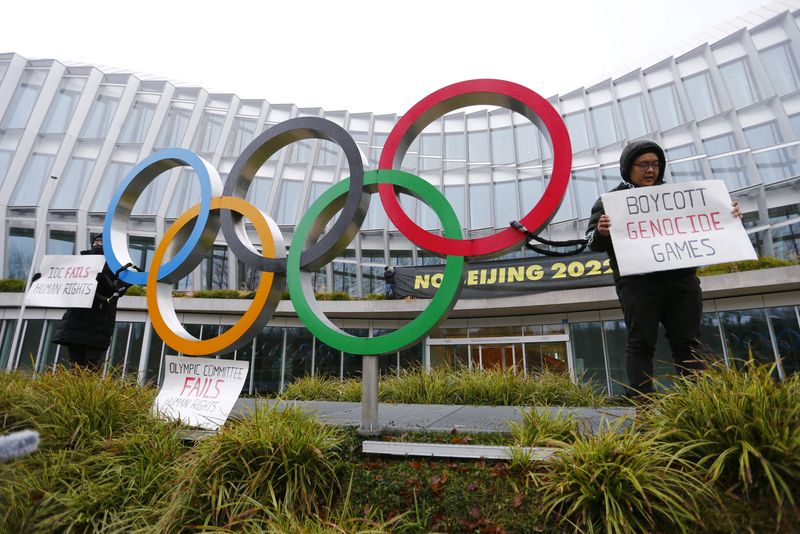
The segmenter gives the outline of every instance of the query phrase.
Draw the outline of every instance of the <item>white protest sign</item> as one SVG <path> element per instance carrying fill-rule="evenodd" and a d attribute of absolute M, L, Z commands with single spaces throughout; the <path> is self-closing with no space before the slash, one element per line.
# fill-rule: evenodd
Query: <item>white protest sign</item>
<path fill-rule="evenodd" d="M 78 308 L 91 308 L 97 286 L 96 276 L 103 270 L 106 258 L 102 255 L 51 255 L 43 257 L 39 271 L 41 277 L 32 283 L 25 297 L 25 305 L 35 307 Z"/>
<path fill-rule="evenodd" d="M 707 265 L 758 258 L 740 220 L 732 214 L 732 203 L 724 182 L 720 180 L 711 180 L 635 188 L 607 193 L 602 196 L 603 206 L 611 221 L 611 236 L 621 276 Z"/>
<path fill-rule="evenodd" d="M 249 370 L 249 361 L 170 356 L 166 355 L 165 360 L 164 383 L 155 400 L 153 409 L 156 414 L 168 418 L 179 419 L 188 425 L 211 430 L 217 430 L 226 420 L 241 392 Z"/>

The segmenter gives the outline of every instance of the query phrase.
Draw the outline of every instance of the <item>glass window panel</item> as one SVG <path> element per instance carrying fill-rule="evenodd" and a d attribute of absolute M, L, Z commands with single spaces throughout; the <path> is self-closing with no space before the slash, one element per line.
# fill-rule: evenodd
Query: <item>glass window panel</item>
<path fill-rule="evenodd" d="M 75 254 L 75 239 L 76 235 L 74 231 L 56 230 L 50 230 L 49 236 L 46 249 L 46 254 L 51 255 L 71 255 Z"/>
<path fill-rule="evenodd" d="M 34 152 L 29 157 L 22 171 L 16 187 L 11 199 L 10 205 L 15 206 L 36 206 L 46 181 L 49 177 L 52 166 L 55 156 L 50 154 L 38 153 Z"/>
<path fill-rule="evenodd" d="M 339 378 L 341 373 L 341 351 L 332 348 L 315 338 L 315 365 L 314 374 L 317 376 L 325 376 Z"/>
<path fill-rule="evenodd" d="M 570 323 L 570 339 L 574 356 L 575 374 L 583 383 L 591 382 L 595 388 L 601 391 L 607 391 L 606 372 L 604 357 L 602 350 L 598 350 L 602 345 L 601 322 L 587 322 L 583 323 Z"/>
<path fill-rule="evenodd" d="M 593 123 L 595 136 L 596 146 L 601 147 L 607 146 L 616 142 L 619 140 L 611 103 L 599 106 L 590 109 L 591 118 Z"/>
<path fill-rule="evenodd" d="M 701 120 L 711 116 L 717 112 L 716 99 L 713 92 L 710 78 L 708 72 L 703 72 L 698 74 L 688 77 L 683 80 L 684 85 L 692 112 L 695 120 Z"/>
<path fill-rule="evenodd" d="M 783 140 L 775 121 L 769 121 L 769 122 L 746 128 L 743 130 L 748 143 L 751 149 L 755 150 L 783 143 Z"/>
<path fill-rule="evenodd" d="M 4 61 L 0 62 L 0 81 L 1 83 L 4 78 L 5 74 L 6 73 L 10 63 L 10 61 Z"/>
<path fill-rule="evenodd" d="M 520 217 L 516 210 L 517 202 L 515 188 L 516 190 L 516 181 L 506 181 L 504 182 L 498 182 L 494 184 L 494 206 L 495 228 L 504 228 L 508 227 L 511 220 L 516 220 Z"/>
<path fill-rule="evenodd" d="M 310 160 L 313 145 L 311 140 L 304 140 L 290 144 L 289 153 L 287 159 L 287 163 L 294 164 L 307 164 Z"/>
<path fill-rule="evenodd" d="M 224 156 L 229 157 L 238 157 L 244 149 L 254 138 L 257 126 L 257 120 L 252 118 L 245 118 L 237 117 L 234 120 L 224 152 Z"/>
<path fill-rule="evenodd" d="M 80 136 L 82 138 L 94 138 L 98 139 L 106 137 L 107 133 L 117 109 L 123 90 L 122 86 L 101 86 L 101 87 L 93 103 L 88 116 L 83 126 Z"/>
<path fill-rule="evenodd" d="M 215 151 L 221 135 L 225 119 L 225 112 L 205 111 L 202 116 L 199 124 L 195 133 L 194 140 L 192 145 L 195 151 L 206 154 L 211 154 Z"/>
<path fill-rule="evenodd" d="M 362 295 L 366 296 L 370 294 L 374 294 L 385 295 L 385 285 L 383 277 L 384 267 L 362 266 L 361 270 L 362 274 Z"/>
<path fill-rule="evenodd" d="M 70 77 L 62 79 L 40 131 L 43 133 L 65 133 L 68 127 L 73 115 L 82 91 L 86 82 L 86 78 L 79 78 Z"/>
<path fill-rule="evenodd" d="M 344 352 L 343 355 L 343 361 L 342 372 L 344 378 L 356 378 L 361 376 L 362 368 L 362 356 Z M 365 328 L 346 328 L 342 330 L 351 335 L 358 337 L 369 337 L 369 329 Z"/>
<path fill-rule="evenodd" d="M 124 178 L 132 168 L 133 164 L 121 162 L 112 161 L 108 167 L 100 185 L 100 188 L 93 201 L 90 210 L 94 212 L 104 212 L 108 207 L 110 201 L 113 194 L 118 188 Z"/>
<path fill-rule="evenodd" d="M 56 192 L 51 201 L 51 208 L 56 209 L 77 209 L 82 199 L 85 188 L 93 170 L 96 160 L 92 158 L 88 158 L 73 156 L 70 160 L 64 172 L 59 178 Z"/>
<path fill-rule="evenodd" d="M 800 217 L 800 203 L 795 203 L 793 204 L 789 204 L 768 209 L 769 222 L 774 224 L 780 222 L 795 219 Z"/>
<path fill-rule="evenodd" d="M 48 320 L 46 323 L 46 330 L 41 349 L 39 364 L 37 367 L 36 372 L 47 372 L 53 369 L 53 367 L 56 362 L 56 356 L 61 346 L 51 342 L 58 321 L 52 320 Z"/>
<path fill-rule="evenodd" d="M 488 228 L 492 225 L 491 212 L 491 205 L 489 201 L 490 195 L 490 184 L 484 184 L 469 185 L 470 203 L 470 229 Z"/>
<path fill-rule="evenodd" d="M 41 319 L 32 319 L 24 321 L 25 330 L 19 346 L 19 356 L 16 369 L 23 370 L 32 371 L 34 367 L 40 348 L 45 320 Z"/>
<path fill-rule="evenodd" d="M 714 178 L 724 180 L 729 190 L 733 190 L 745 187 L 750 184 L 751 180 L 747 171 L 743 156 L 740 154 L 722 158 L 709 159 L 709 163 Z M 737 149 L 736 141 L 731 133 L 703 140 L 704 149 L 709 156 L 729 152 Z"/>
<path fill-rule="evenodd" d="M 552 220 L 552 222 L 558 222 L 570 219 L 575 218 L 573 210 L 571 196 L 572 198 L 572 192 L 570 187 L 566 191 L 559 208 Z"/>
<path fill-rule="evenodd" d="M 771 183 L 793 177 L 798 174 L 798 168 L 797 163 L 793 155 L 794 149 L 781 148 L 766 152 L 752 155 L 759 173 L 764 183 Z"/>
<path fill-rule="evenodd" d="M 179 147 L 182 142 L 192 114 L 194 103 L 177 102 L 173 102 L 161 127 L 155 144 L 155 148 L 162 148 Z"/>
<path fill-rule="evenodd" d="M 704 179 L 701 163 L 698 159 L 680 163 L 672 163 L 668 165 L 669 173 L 670 171 L 671 181 L 676 183 L 689 181 L 700 180 Z"/>
<path fill-rule="evenodd" d="M 118 377 L 124 374 L 125 357 L 127 348 L 128 337 L 130 329 L 130 323 L 126 322 L 116 322 L 109 349 L 108 358 L 108 364 L 107 371 L 113 375 Z"/>
<path fill-rule="evenodd" d="M 619 100 L 619 104 L 628 140 L 640 137 L 650 131 L 645 111 L 641 94 L 638 94 Z"/>
<path fill-rule="evenodd" d="M 489 156 L 489 136 L 488 131 L 484 130 L 472 131 L 468 132 L 468 161 L 473 164 L 478 163 L 487 163 L 490 161 Z"/>
<path fill-rule="evenodd" d="M 37 99 L 43 83 L 46 77 L 47 71 L 27 69 L 23 73 L 19 84 L 15 91 L 13 96 L 0 123 L 0 129 L 4 129 L 25 128 Z"/>
<path fill-rule="evenodd" d="M 791 50 L 789 41 L 758 52 L 769 78 L 778 95 L 783 95 L 795 91 L 800 87 L 797 64 L 793 54 Z"/>
<path fill-rule="evenodd" d="M 530 212 L 536 204 L 541 199 L 543 192 L 543 183 L 541 179 L 531 179 L 521 180 L 519 183 L 520 207 L 519 213 L 523 216 Z"/>
<path fill-rule="evenodd" d="M 701 333 L 700 337 L 701 347 L 701 351 L 703 355 L 711 359 L 717 360 L 721 360 L 724 354 L 723 349 L 719 326 L 719 321 L 716 313 L 711 312 L 702 314 L 701 323 Z"/>
<path fill-rule="evenodd" d="M 158 95 L 138 95 L 131 109 L 128 113 L 119 138 L 119 143 L 142 143 L 148 131 L 155 113 L 158 99 Z"/>
<path fill-rule="evenodd" d="M 796 114 L 789 117 L 789 121 L 793 131 L 796 139 L 800 139 L 800 114 Z M 0 166 L 0 171 L 2 168 Z"/>
<path fill-rule="evenodd" d="M 202 263 L 202 289 L 211 290 L 228 289 L 228 250 L 226 246 L 220 245 L 214 245 L 207 255 Z"/>
<path fill-rule="evenodd" d="M 461 132 L 444 133 L 445 141 L 445 158 L 452 160 L 466 160 L 466 138 L 465 133 Z"/>
<path fill-rule="evenodd" d="M 21 279 L 27 279 L 28 272 L 33 258 L 34 242 L 34 230 L 31 228 L 22 228 L 12 227 L 9 229 L 7 255 L 6 258 L 6 274 L 7 278 Z"/>
<path fill-rule="evenodd" d="M 591 213 L 591 209 L 598 197 L 597 174 L 594 169 L 578 171 L 573 172 L 571 182 L 576 201 L 577 213 L 578 218 L 588 218 Z"/>
<path fill-rule="evenodd" d="M 492 159 L 493 163 L 498 164 L 509 164 L 515 162 L 513 136 L 511 126 L 508 127 L 498 128 L 491 131 L 491 137 Z"/>
<path fill-rule="evenodd" d="M 515 135 L 517 158 L 517 163 L 523 163 L 533 161 L 539 159 L 539 149 L 538 138 L 540 134 L 537 127 L 530 123 L 515 126 Z"/>
<path fill-rule="evenodd" d="M 200 189 L 198 180 L 194 172 L 187 169 L 183 169 L 177 175 L 177 182 L 167 210 L 167 217 L 172 218 L 176 218 L 190 207 L 200 201 Z M 255 179 L 248 194 L 248 199 L 252 202 L 250 194 L 256 182 Z M 262 204 L 253 203 L 263 210 Z"/>
<path fill-rule="evenodd" d="M 692 156 L 698 154 L 693 143 L 688 144 L 679 146 L 666 149 L 665 153 L 668 161 L 679 159 Z"/>
<path fill-rule="evenodd" d="M 661 129 L 666 130 L 683 123 L 683 119 L 679 108 L 674 86 L 675 85 L 669 84 L 658 88 L 650 90 L 651 99 L 655 110 L 656 119 Z"/>
<path fill-rule="evenodd" d="M 768 308 L 768 311 L 774 333 L 779 355 L 782 361 L 783 367 L 787 375 L 800 372 L 800 324 L 799 326 L 795 307 L 791 306 L 782 307 Z"/>
<path fill-rule="evenodd" d="M 433 156 L 442 157 L 442 136 L 438 133 L 423 133 L 420 137 L 420 154 L 428 156 Z"/>
<path fill-rule="evenodd" d="M 14 331 L 16 324 L 16 320 L 6 320 L 1 322 L 3 326 L 4 324 L 2 343 L 0 346 L 0 369 L 5 370 L 8 364 L 10 349 L 13 341 Z"/>
<path fill-rule="evenodd" d="M 400 369 L 419 369 L 422 367 L 423 357 L 423 343 L 419 343 L 400 351 L 399 355 Z"/>
<path fill-rule="evenodd" d="M 160 381 L 159 373 L 162 363 L 162 353 L 164 345 L 156 332 L 151 325 L 150 345 L 148 349 L 147 364 L 144 380 L 146 384 L 157 386 Z"/>
<path fill-rule="evenodd" d="M 462 185 L 444 185 L 444 194 L 450 204 L 453 208 L 460 222 L 462 227 L 466 227 L 465 223 L 466 219 L 464 211 L 465 201 L 465 187 Z"/>
<path fill-rule="evenodd" d="M 252 370 L 255 394 L 264 394 L 279 392 L 280 384 L 284 337 L 284 328 L 265 326 L 256 338 L 255 363 Z"/>
<path fill-rule="evenodd" d="M 769 365 L 776 364 L 764 308 L 755 309 L 720 312 L 720 317 L 722 324 L 729 356 L 738 368 L 752 358 L 761 363 Z"/>
<path fill-rule="evenodd" d="M 300 327 L 286 328 L 286 351 L 284 375 L 284 387 L 295 380 L 311 375 L 312 352 L 314 341 L 314 337 L 306 328 Z"/>
<path fill-rule="evenodd" d="M 333 288 L 334 292 L 343 292 L 353 296 L 357 296 L 356 279 L 356 267 L 355 263 L 333 261 L 332 263 L 333 269 Z"/>
<path fill-rule="evenodd" d="M 132 211 L 132 215 L 141 215 L 145 214 L 156 215 L 164 198 L 164 193 L 166 188 L 173 176 L 172 173 L 164 172 L 158 176 L 146 186 L 141 195 L 137 198 Z"/>
<path fill-rule="evenodd" d="M 155 248 L 154 238 L 150 237 L 136 236 L 128 236 L 128 246 L 132 262 L 137 266 L 144 270 L 148 270 L 151 264 L 152 258 Z"/>
<path fill-rule="evenodd" d="M 383 206 L 379 199 L 373 196 L 370 202 L 368 210 L 362 227 L 364 230 L 373 229 L 382 229 L 385 227 L 387 219 Z M 325 185 L 325 189 L 330 186 L 327 184 L 318 184 L 321 185 Z"/>
<path fill-rule="evenodd" d="M 726 87 L 733 103 L 736 108 L 743 108 L 755 102 L 758 98 L 749 68 L 746 62 L 746 58 L 742 58 L 733 62 L 720 66 L 720 72 Z"/>
<path fill-rule="evenodd" d="M 612 167 L 614 168 L 601 169 L 601 176 L 603 188 L 603 192 L 608 192 L 620 184 L 621 180 L 620 172 L 619 167 Z"/>
<path fill-rule="evenodd" d="M 295 224 L 298 209 L 300 202 L 300 197 L 303 186 L 303 182 L 283 179 L 280 183 L 280 188 L 278 191 L 278 196 L 275 208 L 275 219 L 278 224 L 287 225 L 291 225 Z"/>
<path fill-rule="evenodd" d="M 568 130 L 572 146 L 573 153 L 576 153 L 586 149 L 590 146 L 584 111 L 579 112 L 564 116 L 564 121 Z"/>
<path fill-rule="evenodd" d="M 782 226 L 772 229 L 772 238 L 774 254 L 777 257 L 793 260 L 800 259 L 800 223 L 793 224 Z"/>
<path fill-rule="evenodd" d="M 339 160 L 339 155 L 341 150 L 337 144 L 324 140 L 319 141 L 319 146 L 317 158 L 317 165 L 336 165 Z"/>

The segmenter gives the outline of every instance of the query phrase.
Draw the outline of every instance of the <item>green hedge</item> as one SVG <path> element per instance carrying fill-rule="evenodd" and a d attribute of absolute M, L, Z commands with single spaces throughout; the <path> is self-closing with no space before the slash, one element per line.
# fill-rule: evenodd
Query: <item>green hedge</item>
<path fill-rule="evenodd" d="M 25 286 L 25 280 L 15 279 L 0 279 L 0 293 L 20 293 L 24 292 Z"/>
<path fill-rule="evenodd" d="M 800 260 L 788 260 L 772 257 L 763 257 L 756 260 L 748 260 L 707 266 L 699 269 L 698 276 L 706 276 L 763 269 L 796 265 L 800 264 Z"/>

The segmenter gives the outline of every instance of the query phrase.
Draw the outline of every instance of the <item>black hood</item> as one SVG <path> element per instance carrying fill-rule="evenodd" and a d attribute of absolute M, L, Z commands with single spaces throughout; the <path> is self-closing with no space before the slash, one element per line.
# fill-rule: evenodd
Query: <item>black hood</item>
<path fill-rule="evenodd" d="M 620 170 L 623 180 L 630 183 L 630 171 L 633 163 L 640 155 L 648 153 L 653 153 L 657 155 L 660 165 L 657 178 L 655 185 L 662 184 L 666 166 L 666 161 L 663 149 L 658 145 L 651 141 L 636 141 L 628 144 L 623 150 L 620 157 Z"/>

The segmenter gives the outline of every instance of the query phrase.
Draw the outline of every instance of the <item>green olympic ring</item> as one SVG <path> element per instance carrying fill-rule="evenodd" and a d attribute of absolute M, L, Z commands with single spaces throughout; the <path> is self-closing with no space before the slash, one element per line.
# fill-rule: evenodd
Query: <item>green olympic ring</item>
<path fill-rule="evenodd" d="M 287 259 L 287 283 L 290 297 L 298 317 L 313 335 L 325 344 L 336 349 L 363 355 L 377 355 L 399 351 L 419 341 L 444 320 L 455 305 L 462 289 L 465 260 L 464 256 L 448 255 L 442 283 L 432 300 L 422 313 L 406 325 L 388 334 L 371 338 L 364 338 L 350 335 L 338 328 L 319 310 L 313 289 L 311 273 L 300 270 L 301 253 L 316 242 L 328 222 L 342 207 L 349 188 L 349 177 L 339 182 L 323 193 L 307 210 L 297 225 Z M 445 237 L 452 239 L 461 239 L 462 235 L 460 224 L 453 208 L 441 192 L 422 178 L 400 170 L 374 170 L 364 172 L 364 189 L 371 194 L 378 193 L 378 184 L 392 184 L 401 192 L 414 196 L 432 208 L 441 221 Z"/>

